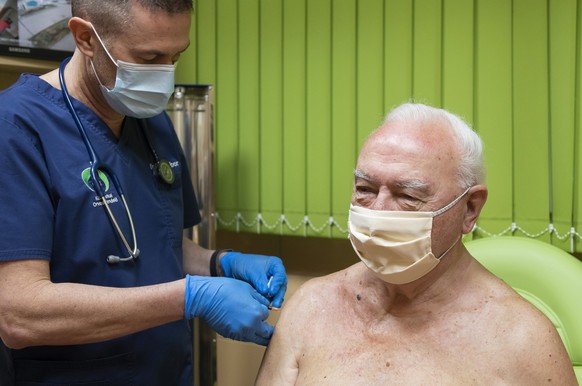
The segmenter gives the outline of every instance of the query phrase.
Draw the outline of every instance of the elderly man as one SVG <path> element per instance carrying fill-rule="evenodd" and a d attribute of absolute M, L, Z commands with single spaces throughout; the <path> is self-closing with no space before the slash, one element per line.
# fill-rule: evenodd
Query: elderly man
<path fill-rule="evenodd" d="M 461 241 L 462 235 L 471 231 L 487 198 L 480 139 L 462 120 L 446 111 L 418 104 L 405 104 L 392 111 L 381 126 L 365 142 L 358 160 L 349 219 L 350 240 L 362 262 L 334 274 L 312 280 L 302 286 L 285 307 L 258 374 L 257 385 L 441 385 L 498 384 L 521 385 L 547 384 L 576 385 L 575 377 L 565 349 L 554 327 L 546 317 L 483 267 L 468 253 Z"/>

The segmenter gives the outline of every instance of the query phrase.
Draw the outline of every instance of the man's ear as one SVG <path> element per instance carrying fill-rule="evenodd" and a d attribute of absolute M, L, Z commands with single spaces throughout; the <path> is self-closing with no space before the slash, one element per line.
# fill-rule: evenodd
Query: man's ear
<path fill-rule="evenodd" d="M 83 53 L 86 57 L 93 58 L 94 53 L 95 49 L 96 39 L 94 36 L 92 27 L 90 22 L 78 17 L 72 17 L 69 21 L 68 25 L 76 44 L 77 49 Z"/>
<path fill-rule="evenodd" d="M 469 190 L 468 195 L 468 199 L 466 205 L 466 212 L 465 217 L 463 223 L 463 234 L 467 234 L 472 231 L 483 207 L 487 199 L 488 193 L 486 186 L 482 185 L 475 185 Z"/>

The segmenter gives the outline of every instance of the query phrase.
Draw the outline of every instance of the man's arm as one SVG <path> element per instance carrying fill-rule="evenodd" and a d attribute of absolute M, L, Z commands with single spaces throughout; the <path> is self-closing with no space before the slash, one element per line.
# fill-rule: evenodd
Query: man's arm
<path fill-rule="evenodd" d="M 311 300 L 310 293 L 315 290 L 313 286 L 313 279 L 303 284 L 286 303 L 277 322 L 273 336 L 265 353 L 257 377 L 255 386 L 288 385 L 295 385 L 299 375 L 299 359 L 303 353 L 304 347 L 304 340 L 309 340 L 305 330 L 305 322 L 316 316 L 316 307 Z"/>
<path fill-rule="evenodd" d="M 51 283 L 48 260 L 22 260 L 0 263 L 0 336 L 8 347 L 17 349 L 36 345 L 65 345 L 97 342 L 115 338 L 184 318 L 184 302 L 185 280 L 180 280 L 163 284 L 132 288 L 115 288 L 69 283 Z"/>
<path fill-rule="evenodd" d="M 266 386 L 277 385 L 284 386 L 288 385 L 290 386 L 295 385 L 299 370 L 297 361 L 287 339 L 290 335 L 278 322 L 277 326 L 265 353 L 256 379 L 255 386 Z"/>

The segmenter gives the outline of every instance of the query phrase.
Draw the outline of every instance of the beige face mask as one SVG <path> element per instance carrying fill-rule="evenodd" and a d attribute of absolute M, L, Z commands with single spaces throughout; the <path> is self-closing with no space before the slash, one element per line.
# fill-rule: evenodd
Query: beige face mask
<path fill-rule="evenodd" d="M 470 188 L 469 188 L 449 204 L 434 212 L 394 211 L 373 210 L 351 205 L 350 208 L 348 224 L 349 228 L 349 238 L 356 253 L 369 269 L 373 271 L 376 276 L 389 283 L 396 284 L 406 284 L 423 277 L 436 267 L 440 260 L 459 240 L 461 236 L 437 259 L 432 252 L 431 245 L 431 235 L 433 218 L 447 211 L 466 195 Z"/>

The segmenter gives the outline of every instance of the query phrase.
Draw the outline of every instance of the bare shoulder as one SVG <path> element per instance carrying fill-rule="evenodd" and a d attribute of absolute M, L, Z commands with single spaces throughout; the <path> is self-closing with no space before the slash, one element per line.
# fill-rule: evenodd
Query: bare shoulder
<path fill-rule="evenodd" d="M 350 285 L 353 281 L 357 270 L 357 264 L 343 270 L 324 276 L 313 278 L 307 281 L 300 286 L 285 304 L 283 309 L 285 314 L 294 314 L 298 317 L 302 317 L 315 312 L 320 313 L 320 311 L 334 308 L 341 305 L 342 294 L 349 290 Z"/>
<path fill-rule="evenodd" d="M 496 279 L 489 282 L 489 297 L 483 310 L 485 315 L 489 315 L 489 321 L 484 324 L 489 325 L 488 332 L 484 334 L 503 338 L 494 340 L 497 350 L 499 363 L 503 363 L 514 369 L 522 369 L 512 373 L 511 378 L 520 383 L 543 379 L 555 383 L 577 385 L 571 362 L 561 339 L 553 323 L 538 309 L 503 282 Z"/>
<path fill-rule="evenodd" d="M 555 330 L 554 326 L 546 316 L 534 306 L 521 296 L 512 288 L 501 280 L 491 275 L 479 281 L 482 291 L 478 291 L 479 297 L 484 295 L 483 306 L 483 313 L 489 315 L 491 321 L 497 321 L 492 326 L 496 333 L 501 333 L 510 339 L 506 344 L 511 347 L 519 348 L 522 344 L 528 344 L 529 339 L 533 334 L 537 335 L 542 331 Z"/>
<path fill-rule="evenodd" d="M 509 332 L 508 336 L 513 337 L 512 345 L 521 341 L 527 343 L 528 339 L 526 339 L 528 334 L 534 334 L 538 335 L 540 331 L 547 330 L 555 331 L 555 328 L 550 320 L 538 309 L 520 295 L 513 288 L 496 278 L 489 282 L 487 292 L 489 295 L 485 301 L 487 305 L 486 310 L 497 320 L 502 321 L 499 325 L 504 331 Z M 507 327 L 513 327 L 508 330 Z"/>
<path fill-rule="evenodd" d="M 293 337 L 293 346 L 301 345 L 303 340 L 307 344 L 311 340 L 310 331 L 318 331 L 318 325 L 324 326 L 329 324 L 329 320 L 334 320 L 342 311 L 345 306 L 342 301 L 342 294 L 348 291 L 349 284 L 353 275 L 354 266 L 332 274 L 311 279 L 302 284 L 290 298 L 286 301 L 276 325 L 275 338 Z"/>

